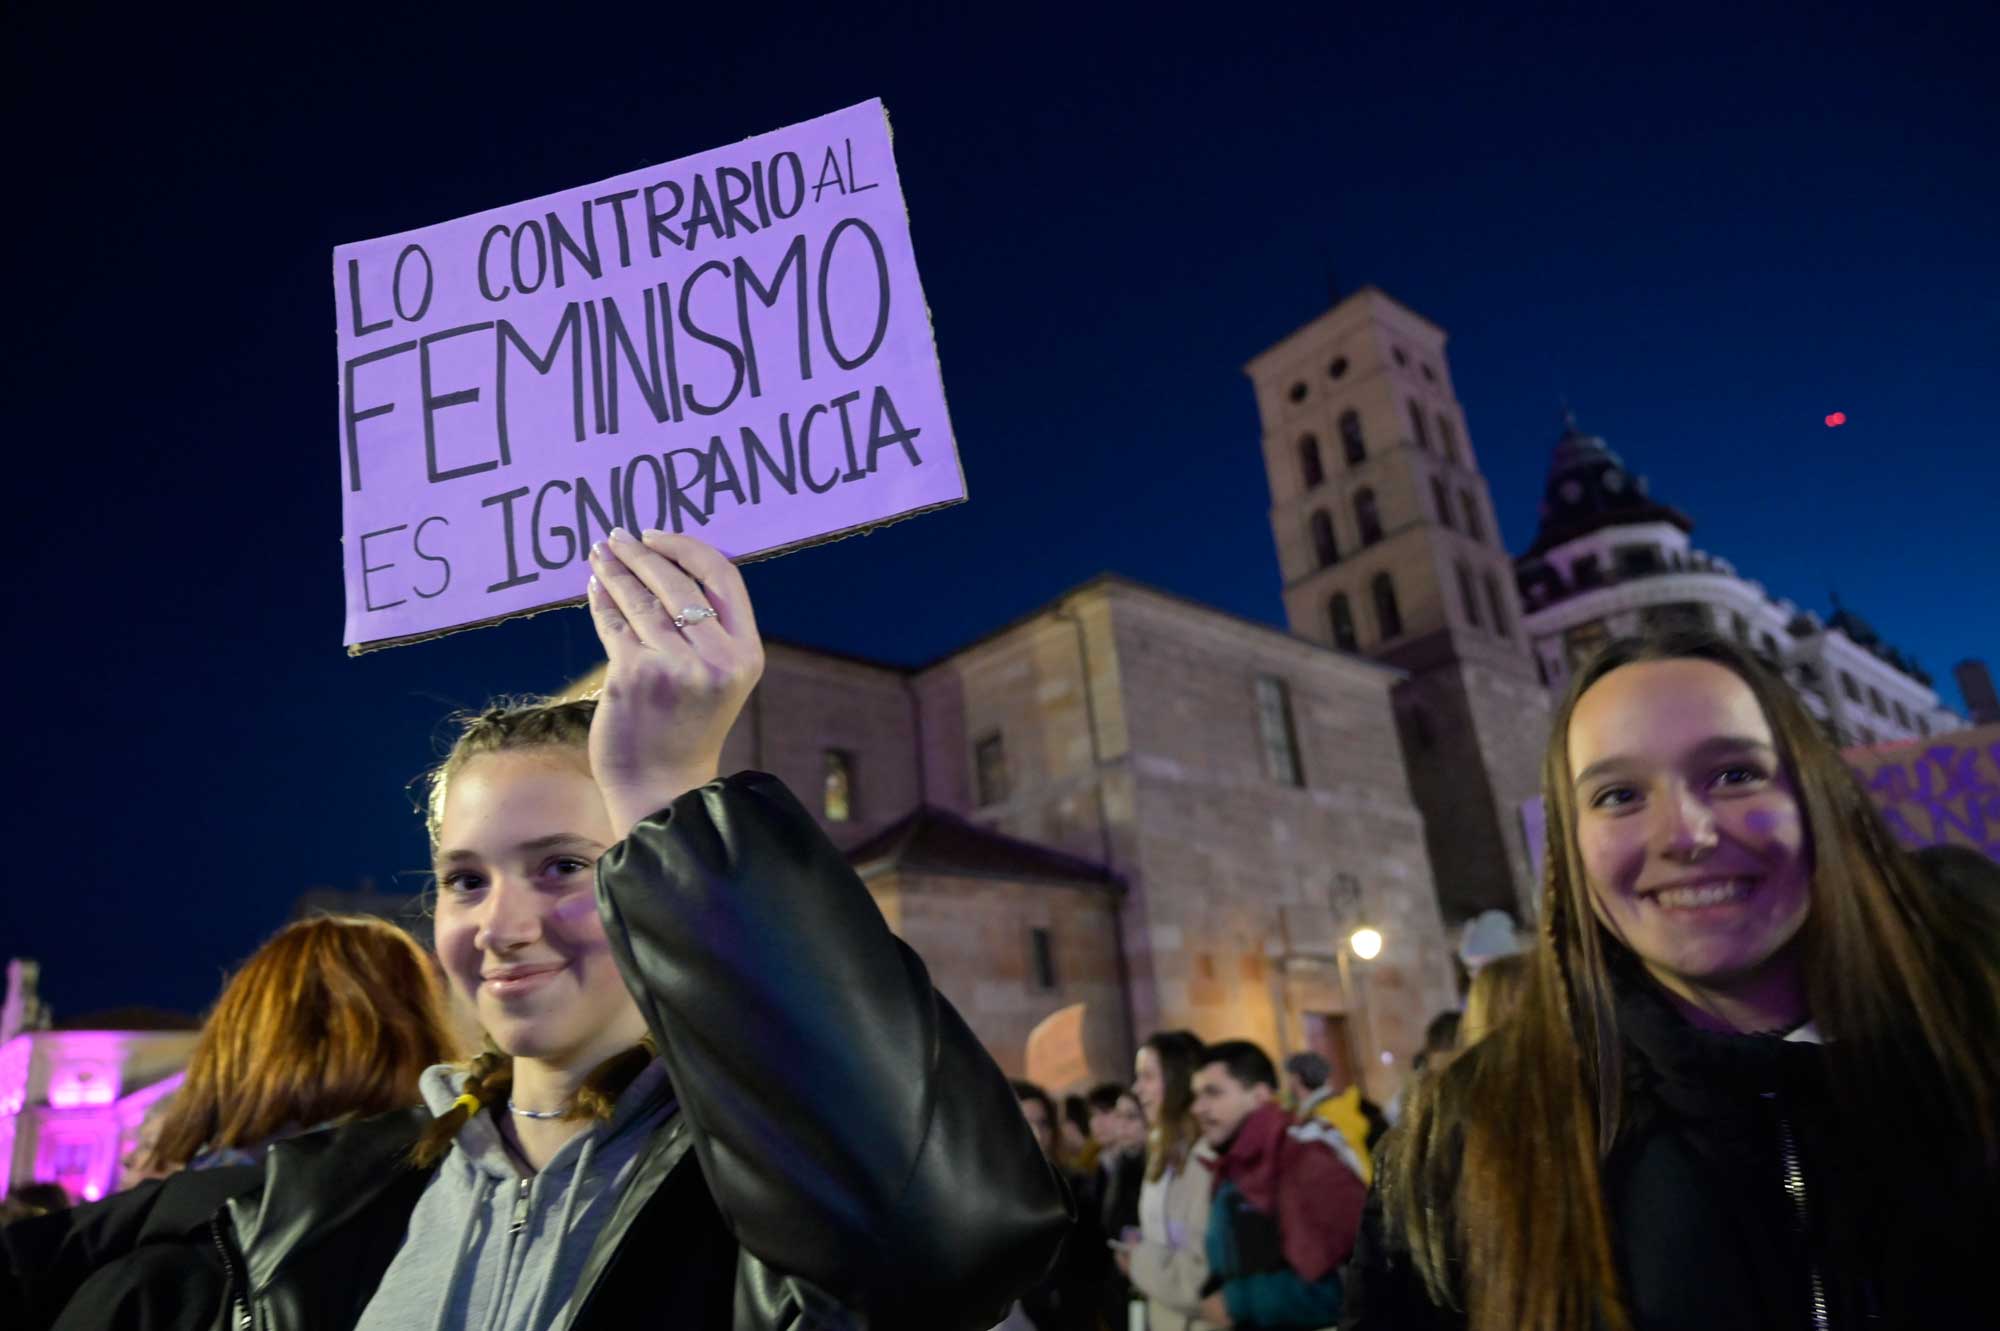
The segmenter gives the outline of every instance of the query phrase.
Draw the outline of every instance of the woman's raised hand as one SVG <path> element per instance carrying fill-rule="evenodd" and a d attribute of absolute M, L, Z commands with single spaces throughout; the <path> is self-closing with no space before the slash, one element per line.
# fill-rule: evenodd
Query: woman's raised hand
<path fill-rule="evenodd" d="M 610 663 L 589 739 L 592 768 L 618 835 L 717 775 L 724 739 L 763 669 L 764 653 L 745 585 L 737 568 L 715 548 L 688 536 L 649 531 L 640 539 L 617 528 L 591 551 L 590 611 Z"/>

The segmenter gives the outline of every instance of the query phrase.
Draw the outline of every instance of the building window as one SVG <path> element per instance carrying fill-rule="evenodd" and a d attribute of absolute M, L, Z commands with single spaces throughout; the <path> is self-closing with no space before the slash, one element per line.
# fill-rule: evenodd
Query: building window
<path fill-rule="evenodd" d="M 1820 685 L 1820 675 L 1815 666 L 1808 662 L 1799 662 L 1797 666 L 1797 676 L 1800 685 L 1817 691 Z"/>
<path fill-rule="evenodd" d="M 850 752 L 837 749 L 825 749 L 823 753 L 823 812 L 827 821 L 837 823 L 849 822 L 854 818 L 855 774 L 855 759 Z"/>
<path fill-rule="evenodd" d="M 1309 490 L 1317 487 L 1324 482 L 1324 470 L 1317 439 L 1312 434 L 1307 434 L 1299 441 L 1300 464 L 1304 487 Z"/>
<path fill-rule="evenodd" d="M 1461 461 L 1454 427 L 1448 415 L 1440 412 L 1437 417 L 1437 424 L 1440 437 L 1446 457 L 1451 463 L 1456 464 Z"/>
<path fill-rule="evenodd" d="M 1328 366 L 1328 376 L 1336 380 L 1343 377 L 1349 367 L 1349 363 L 1347 357 L 1341 356 L 1334 359 Z"/>
<path fill-rule="evenodd" d="M 1341 437 L 1346 462 L 1350 465 L 1357 465 L 1366 458 L 1366 449 L 1358 413 L 1351 409 L 1343 412 L 1338 421 L 1338 429 Z"/>
<path fill-rule="evenodd" d="M 1876 736 L 1870 728 L 1862 726 L 1857 728 L 1860 744 L 1864 746 L 1872 746 L 1876 741 Z"/>
<path fill-rule="evenodd" d="M 1408 361 L 1406 352 L 1399 347 L 1393 349 L 1394 360 L 1398 366 L 1407 367 Z"/>
<path fill-rule="evenodd" d="M 1051 931 L 1047 928 L 1035 927 L 1030 929 L 1030 942 L 1035 983 L 1041 991 L 1054 991 L 1058 985 Z"/>
<path fill-rule="evenodd" d="M 978 740 L 975 747 L 975 771 L 978 806 L 985 807 L 1006 801 L 1009 794 L 1008 772 L 1002 735 L 995 731 Z"/>
<path fill-rule="evenodd" d="M 1358 652 L 1358 641 L 1350 603 L 1345 593 L 1336 593 L 1330 598 L 1329 609 L 1334 645 L 1339 649 L 1350 652 Z"/>
<path fill-rule="evenodd" d="M 1484 575 L 1485 588 L 1495 630 L 1501 638 L 1511 638 L 1510 616 L 1506 607 L 1500 583 L 1492 572 L 1488 571 Z"/>
<path fill-rule="evenodd" d="M 1308 394 L 1308 389 L 1304 381 L 1293 383 L 1288 395 L 1292 402 L 1297 403 L 1304 401 Z"/>
<path fill-rule="evenodd" d="M 1854 678 L 1849 673 L 1842 671 L 1839 675 L 1844 695 L 1851 701 L 1858 703 L 1862 700 L 1861 692 Z"/>
<path fill-rule="evenodd" d="M 1900 701 L 1892 702 L 1893 711 L 1900 726 L 1907 730 L 1911 727 L 1911 720 L 1909 714 Z"/>
<path fill-rule="evenodd" d="M 1615 553 L 1621 577 L 1643 576 L 1660 570 L 1661 562 L 1658 548 L 1650 545 L 1619 546 Z"/>
<path fill-rule="evenodd" d="M 1882 696 L 1875 687 L 1871 686 L 1868 689 L 1868 695 L 1872 709 L 1877 715 L 1887 717 L 1887 710 Z"/>
<path fill-rule="evenodd" d="M 1761 655 L 1768 664 L 1775 666 L 1779 664 L 1781 656 L 1777 642 L 1774 636 L 1768 632 L 1760 634 Z"/>
<path fill-rule="evenodd" d="M 1929 721 L 1927 717 L 1920 715 L 1917 718 L 1917 728 L 1921 736 L 1927 738 L 1932 734 Z"/>
<path fill-rule="evenodd" d="M 1484 542 L 1483 525 L 1477 504 L 1471 492 L 1463 490 L 1460 495 L 1465 522 L 1465 529 L 1474 541 Z"/>
<path fill-rule="evenodd" d="M 1478 601 L 1474 581 L 1466 565 L 1461 562 L 1456 565 L 1456 573 L 1461 595 L 1462 606 L 1467 619 L 1475 627 L 1483 627 L 1483 620 Z"/>
<path fill-rule="evenodd" d="M 1598 586 L 1602 583 L 1602 576 L 1597 557 L 1593 555 L 1580 556 L 1574 563 L 1571 572 L 1573 585 L 1579 589 Z"/>
<path fill-rule="evenodd" d="M 1408 403 L 1408 409 L 1415 440 L 1419 448 L 1428 451 L 1431 445 L 1426 419 L 1416 401 L 1412 400 Z"/>
<path fill-rule="evenodd" d="M 1568 668 L 1573 674 L 1586 666 L 1610 640 L 1609 630 L 1602 621 L 1594 621 L 1567 629 L 1564 634 L 1564 653 Z"/>
<path fill-rule="evenodd" d="M 1330 566 L 1337 561 L 1338 555 L 1331 515 L 1323 510 L 1317 510 L 1311 516 L 1309 528 L 1317 560 L 1320 567 Z"/>
<path fill-rule="evenodd" d="M 1449 501 L 1449 495 L 1441 479 L 1434 476 L 1429 480 L 1439 521 L 1447 528 L 1455 528 Z"/>
<path fill-rule="evenodd" d="M 1436 377 L 1433 369 L 1427 362 L 1422 365 L 1422 373 L 1426 381 L 1435 382 Z"/>
<path fill-rule="evenodd" d="M 1380 541 L 1383 533 L 1373 488 L 1364 488 L 1355 495 L 1354 504 L 1361 542 L 1364 547 Z"/>
<path fill-rule="evenodd" d="M 1260 735 L 1264 750 L 1267 775 L 1282 784 L 1296 787 L 1304 784 L 1300 765 L 1288 688 L 1283 680 L 1270 676 L 1259 676 L 1256 681 L 1256 697 Z"/>
<path fill-rule="evenodd" d="M 1662 603 L 1647 607 L 1641 612 L 1644 632 L 1655 634 L 1682 631 L 1706 630 L 1709 625 L 1706 608 L 1700 604 L 1691 602 Z"/>
<path fill-rule="evenodd" d="M 1397 597 L 1391 576 L 1386 571 L 1377 574 L 1371 582 L 1371 590 L 1380 636 L 1385 640 L 1401 636 L 1403 629 Z"/>

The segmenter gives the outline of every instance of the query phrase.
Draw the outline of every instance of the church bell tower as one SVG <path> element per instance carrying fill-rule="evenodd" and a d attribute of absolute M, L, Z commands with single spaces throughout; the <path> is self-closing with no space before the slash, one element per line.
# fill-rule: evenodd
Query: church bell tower
<path fill-rule="evenodd" d="M 1444 331 L 1375 288 L 1362 288 L 1246 365 L 1261 415 L 1272 524 L 1290 629 L 1295 635 L 1407 671 L 1394 693 L 1398 726 L 1415 801 L 1423 813 L 1440 906 L 1449 926 L 1493 907 L 1530 919 L 1537 899 L 1521 817 L 1522 804 L 1536 794 L 1550 708 L 1523 633 L 1513 570 L 1449 375 Z"/>

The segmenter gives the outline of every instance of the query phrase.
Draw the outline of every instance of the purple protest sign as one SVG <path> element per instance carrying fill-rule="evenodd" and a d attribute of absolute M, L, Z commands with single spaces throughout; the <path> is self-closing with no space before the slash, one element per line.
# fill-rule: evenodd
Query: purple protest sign
<path fill-rule="evenodd" d="M 738 561 L 776 554 L 963 500 L 966 495 L 882 104 L 873 100 L 809 122 L 586 187 L 335 250 L 347 646 L 351 655 L 581 600 L 588 575 L 587 549 L 613 525 L 696 534 Z"/>

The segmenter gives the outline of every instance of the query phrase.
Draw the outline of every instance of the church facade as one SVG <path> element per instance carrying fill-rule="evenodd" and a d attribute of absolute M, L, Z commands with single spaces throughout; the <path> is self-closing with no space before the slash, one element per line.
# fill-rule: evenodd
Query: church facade
<path fill-rule="evenodd" d="M 1849 742 L 1938 732 L 1960 725 L 1916 670 L 1844 613 L 1823 624 L 1688 545 L 1688 519 L 1652 501 L 1604 443 L 1570 427 L 1556 445 L 1537 541 L 1518 560 L 1506 550 L 1437 326 L 1376 289 L 1363 288 L 1250 361 L 1287 629 L 1254 622 L 1115 575 L 1103 575 L 936 661 L 908 668 L 771 640 L 765 675 L 728 739 L 723 767 L 769 770 L 808 800 L 899 932 L 1010 1075 L 1044 1075 L 1063 1091 L 1097 1078 L 1127 1079 L 1136 1042 L 1157 1028 L 1254 1039 L 1277 1055 L 1311 1048 L 1386 1101 L 1431 1016 L 1458 1001 L 1450 941 L 1464 922 L 1492 908 L 1531 921 L 1538 889 L 1522 811 L 1536 796 L 1552 701 L 1579 655 L 1609 635 L 1699 618 L 1760 650 L 1800 686 L 1832 735 Z M 1058 1022 L 1079 1046 L 1039 1064 L 1029 1051 Z M 1381 934 L 1380 955 L 1363 959 L 1348 944 L 1361 927 Z"/>

